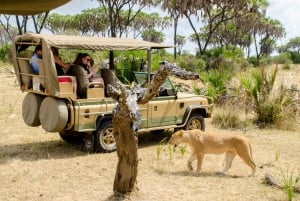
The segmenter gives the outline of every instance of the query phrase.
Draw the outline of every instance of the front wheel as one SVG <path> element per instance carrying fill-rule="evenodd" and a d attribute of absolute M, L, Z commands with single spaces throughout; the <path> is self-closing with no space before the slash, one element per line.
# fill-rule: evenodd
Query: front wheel
<path fill-rule="evenodd" d="M 205 131 L 205 123 L 204 119 L 201 115 L 197 114 L 191 114 L 191 116 L 190 116 L 186 125 L 184 129 L 186 130 L 199 129 L 203 131 Z"/>
<path fill-rule="evenodd" d="M 107 120 L 107 121 L 102 122 L 98 129 L 96 130 L 94 135 L 95 135 L 94 147 L 96 152 L 111 152 L 116 150 L 116 143 L 113 132 L 113 126 L 111 120 Z"/>

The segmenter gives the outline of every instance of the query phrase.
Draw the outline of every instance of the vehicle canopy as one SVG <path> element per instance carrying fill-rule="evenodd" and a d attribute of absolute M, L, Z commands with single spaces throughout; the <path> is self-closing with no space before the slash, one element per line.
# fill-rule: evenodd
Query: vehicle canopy
<path fill-rule="evenodd" d="M 43 66 L 39 76 L 45 77 L 44 84 L 49 94 L 54 96 L 58 95 L 59 91 L 59 87 L 57 81 L 56 71 L 54 59 L 51 49 L 51 47 L 71 49 L 85 50 L 106 51 L 113 51 L 142 50 L 146 50 L 149 52 L 153 49 L 169 48 L 174 46 L 133 39 L 125 38 L 92 37 L 82 36 L 59 35 L 55 35 L 37 34 L 28 33 L 23 35 L 18 36 L 14 39 L 13 52 L 13 59 L 16 76 L 17 76 L 19 83 L 21 83 L 21 70 L 19 61 L 20 57 L 20 52 L 27 46 L 35 46 L 41 44 L 42 47 Z"/>

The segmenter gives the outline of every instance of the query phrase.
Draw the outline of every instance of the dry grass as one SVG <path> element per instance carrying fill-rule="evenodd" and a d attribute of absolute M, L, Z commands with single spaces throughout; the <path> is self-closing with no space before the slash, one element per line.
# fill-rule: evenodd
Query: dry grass
<path fill-rule="evenodd" d="M 19 90 L 14 78 L 3 72 L 0 76 L 0 124 L 1 128 L 0 137 L 0 200 L 7 201 L 31 200 L 38 201 L 95 201 L 114 200 L 112 191 L 117 160 L 116 153 L 102 154 L 89 154 L 81 151 L 79 146 L 69 145 L 62 141 L 56 133 L 47 133 L 40 127 L 32 128 L 26 126 L 22 119 L 21 105 L 24 95 Z M 247 177 L 252 171 L 239 158 L 235 159 L 232 167 L 226 175 L 216 175 L 215 171 L 221 168 L 224 156 L 208 155 L 204 160 L 203 173 L 199 175 L 187 171 L 186 162 L 191 151 L 188 147 L 183 157 L 179 149 L 170 157 L 168 146 L 162 146 L 160 157 L 157 160 L 157 147 L 162 139 L 167 136 L 158 136 L 154 137 L 146 133 L 140 136 L 139 149 L 138 193 L 124 200 L 145 201 L 151 200 L 160 201 L 177 201 L 222 200 L 226 201 L 287 200 L 287 196 L 284 191 L 262 184 L 265 172 L 271 173 L 278 181 L 283 181 L 282 169 L 292 171 L 296 177 L 300 175 L 300 159 L 299 155 L 300 145 L 300 131 L 260 130 L 252 128 L 244 134 L 248 137 L 252 145 L 254 160 L 260 168 L 258 168 L 256 177 Z M 209 120 L 207 123 L 207 130 L 218 133 L 228 132 L 240 135 L 244 132 L 223 130 L 212 127 Z M 300 194 L 295 194 L 294 200 L 300 200 Z"/>

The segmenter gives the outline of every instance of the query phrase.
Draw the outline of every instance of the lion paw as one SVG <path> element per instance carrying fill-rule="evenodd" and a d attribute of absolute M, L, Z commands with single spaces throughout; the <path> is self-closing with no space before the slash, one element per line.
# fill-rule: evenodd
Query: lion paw
<path fill-rule="evenodd" d="M 191 164 L 186 165 L 188 166 L 189 171 L 193 171 L 193 168 Z"/>

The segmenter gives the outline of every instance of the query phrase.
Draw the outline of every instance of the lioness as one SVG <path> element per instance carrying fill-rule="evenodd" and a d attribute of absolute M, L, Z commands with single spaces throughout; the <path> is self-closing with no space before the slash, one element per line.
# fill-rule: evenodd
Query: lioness
<path fill-rule="evenodd" d="M 198 129 L 192 130 L 180 130 L 174 133 L 170 138 L 169 143 L 175 146 L 181 143 L 188 143 L 192 151 L 192 154 L 188 161 L 187 165 L 190 171 L 194 170 L 193 169 L 191 162 L 197 159 L 197 170 L 198 174 L 201 170 L 202 162 L 205 154 L 219 154 L 226 153 L 225 161 L 226 161 L 224 168 L 217 172 L 223 174 L 230 168 L 233 160 L 236 154 L 238 154 L 246 164 L 252 168 L 252 172 L 251 176 L 255 176 L 256 166 L 252 157 L 251 147 L 249 143 L 245 138 L 238 136 L 228 134 L 224 135 L 219 135 L 207 133 L 202 131 Z"/>

